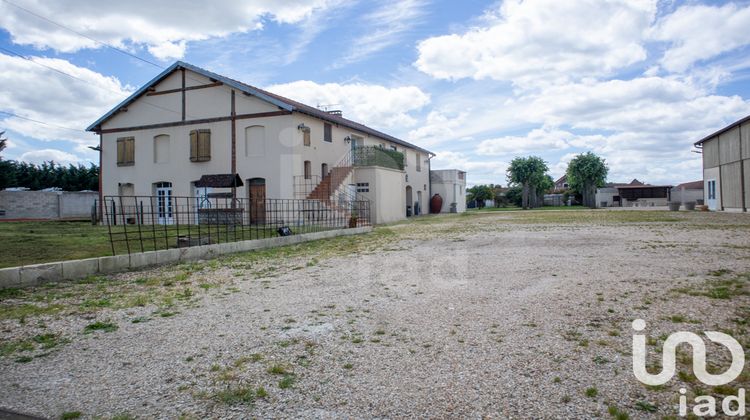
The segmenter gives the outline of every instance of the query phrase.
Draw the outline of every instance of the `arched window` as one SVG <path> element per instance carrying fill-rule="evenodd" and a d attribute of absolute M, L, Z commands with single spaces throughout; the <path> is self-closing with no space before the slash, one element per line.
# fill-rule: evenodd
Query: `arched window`
<path fill-rule="evenodd" d="M 245 128 L 245 156 L 251 157 L 265 156 L 265 145 L 266 141 L 265 136 L 265 127 L 260 125 L 254 125 Z"/>
<path fill-rule="evenodd" d="M 170 145 L 170 136 L 162 134 L 154 137 L 154 163 L 169 163 Z"/>

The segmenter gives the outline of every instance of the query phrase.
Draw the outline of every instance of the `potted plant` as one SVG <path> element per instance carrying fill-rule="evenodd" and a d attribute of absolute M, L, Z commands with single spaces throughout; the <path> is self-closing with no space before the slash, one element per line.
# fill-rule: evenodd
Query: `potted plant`
<path fill-rule="evenodd" d="M 351 228 L 356 228 L 358 223 L 358 213 L 356 209 L 352 211 L 349 221 L 349 223 L 348 227 Z"/>

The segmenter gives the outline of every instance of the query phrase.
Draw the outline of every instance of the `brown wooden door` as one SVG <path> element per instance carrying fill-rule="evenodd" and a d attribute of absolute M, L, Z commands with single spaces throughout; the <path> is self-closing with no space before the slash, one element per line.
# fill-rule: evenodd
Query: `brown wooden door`
<path fill-rule="evenodd" d="M 261 178 L 254 178 L 249 180 L 248 186 L 250 207 L 249 211 L 250 215 L 250 224 L 265 224 L 266 216 L 266 207 L 265 203 L 266 197 L 266 192 L 265 179 Z"/>

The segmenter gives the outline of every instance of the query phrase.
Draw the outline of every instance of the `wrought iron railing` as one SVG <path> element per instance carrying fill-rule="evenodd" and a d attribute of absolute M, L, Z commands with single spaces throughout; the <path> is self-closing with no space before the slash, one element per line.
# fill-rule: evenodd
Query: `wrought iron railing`
<path fill-rule="evenodd" d="M 336 200 L 281 199 L 233 199 L 229 197 L 177 197 L 161 195 L 157 196 L 104 196 L 104 213 L 102 221 L 108 226 L 112 253 L 113 255 L 266 238 L 364 226 L 370 226 L 370 203 L 366 200 L 358 201 Z"/>

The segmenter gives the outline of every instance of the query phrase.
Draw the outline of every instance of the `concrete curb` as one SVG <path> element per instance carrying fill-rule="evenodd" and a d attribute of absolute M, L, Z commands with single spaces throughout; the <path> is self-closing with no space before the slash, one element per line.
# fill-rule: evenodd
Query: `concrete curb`
<path fill-rule="evenodd" d="M 0 269 L 0 289 L 37 286 L 47 283 L 78 279 L 97 274 L 108 274 L 185 261 L 213 258 L 220 255 L 282 246 L 340 236 L 346 236 L 371 232 L 373 227 L 360 227 L 356 228 L 333 230 L 280 237 L 180 248 L 86 259 L 55 262 Z"/>

